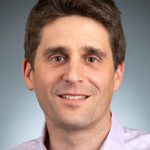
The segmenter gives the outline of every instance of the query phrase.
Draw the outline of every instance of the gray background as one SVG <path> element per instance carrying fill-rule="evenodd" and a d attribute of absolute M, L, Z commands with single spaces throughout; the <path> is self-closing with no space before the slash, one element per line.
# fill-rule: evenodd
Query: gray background
<path fill-rule="evenodd" d="M 44 117 L 33 92 L 28 92 L 23 81 L 21 69 L 21 64 L 23 57 L 23 45 L 24 31 L 26 19 L 33 4 L 35 4 L 36 0 L 0 0 L 0 150 L 6 150 L 15 145 L 39 136 L 43 125 Z M 119 92 L 115 94 L 113 99 L 112 108 L 115 113 L 125 126 L 150 131 L 150 79 L 149 81 L 150 75 L 150 0 L 115 0 L 123 13 L 122 18 L 123 25 L 127 41 L 127 46 L 125 76 L 122 86 Z"/>

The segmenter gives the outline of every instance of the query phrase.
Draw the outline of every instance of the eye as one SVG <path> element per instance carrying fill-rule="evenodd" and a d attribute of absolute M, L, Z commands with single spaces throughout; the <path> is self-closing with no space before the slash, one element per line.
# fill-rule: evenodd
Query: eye
<path fill-rule="evenodd" d="M 62 56 L 54 56 L 50 59 L 54 62 L 62 62 L 66 59 Z"/>
<path fill-rule="evenodd" d="M 88 57 L 87 60 L 87 62 L 92 63 L 93 63 L 97 62 L 97 58 L 93 57 Z"/>

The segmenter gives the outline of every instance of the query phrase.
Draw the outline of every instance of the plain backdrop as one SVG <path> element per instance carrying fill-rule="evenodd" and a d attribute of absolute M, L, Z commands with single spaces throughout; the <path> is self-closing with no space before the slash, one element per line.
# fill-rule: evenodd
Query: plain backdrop
<path fill-rule="evenodd" d="M 36 2 L 36 0 L 0 0 L 0 150 L 6 150 L 15 145 L 40 136 L 44 121 L 44 116 L 40 108 L 33 92 L 29 92 L 26 88 L 23 81 L 21 67 L 24 51 L 23 45 L 25 24 L 29 11 Z M 122 21 L 127 43 L 126 63 L 124 80 L 120 91 L 115 94 L 113 98 L 112 107 L 113 112 L 114 112 L 125 126 L 150 131 L 150 0 L 116 0 L 119 7 L 122 12 Z"/>

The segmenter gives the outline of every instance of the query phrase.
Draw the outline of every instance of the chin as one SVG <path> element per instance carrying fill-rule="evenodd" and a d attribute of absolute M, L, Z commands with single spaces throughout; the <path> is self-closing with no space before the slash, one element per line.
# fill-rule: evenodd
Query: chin
<path fill-rule="evenodd" d="M 58 123 L 60 127 L 64 129 L 77 130 L 81 129 L 86 128 L 91 124 L 92 124 L 91 119 L 87 119 L 87 121 L 84 117 L 84 119 L 79 117 L 73 117 L 69 119 L 64 118 L 66 119 L 60 120 L 59 119 L 59 124 L 57 121 L 57 125 Z"/>

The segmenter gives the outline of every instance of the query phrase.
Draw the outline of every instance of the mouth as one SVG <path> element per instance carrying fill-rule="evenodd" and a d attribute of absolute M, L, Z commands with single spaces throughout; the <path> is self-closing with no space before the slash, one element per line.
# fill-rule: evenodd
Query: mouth
<path fill-rule="evenodd" d="M 85 100 L 90 97 L 88 96 L 90 95 L 76 94 L 61 94 L 63 95 L 58 95 L 61 99 L 66 100 L 80 101 Z"/>
<path fill-rule="evenodd" d="M 86 103 L 87 103 L 88 99 L 90 96 L 89 95 L 77 94 L 60 94 L 62 95 L 58 95 L 61 100 L 62 100 L 63 104 L 72 108 L 80 108 L 80 106 Z"/>
<path fill-rule="evenodd" d="M 67 94 L 69 93 L 65 94 L 67 93 L 59 95 L 58 96 L 60 99 L 63 105 L 64 104 L 66 106 L 72 108 L 70 109 L 75 108 L 73 109 L 78 108 L 79 108 L 83 105 L 85 105 L 88 101 L 88 97 L 89 99 L 90 95 L 80 94 L 69 94 L 71 93 Z"/>

